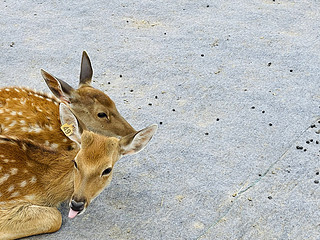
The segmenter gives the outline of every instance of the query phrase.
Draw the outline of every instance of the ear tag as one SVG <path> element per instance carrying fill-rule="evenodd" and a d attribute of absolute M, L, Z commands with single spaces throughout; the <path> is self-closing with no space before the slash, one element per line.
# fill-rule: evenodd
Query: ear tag
<path fill-rule="evenodd" d="M 66 123 L 65 124 L 61 126 L 61 129 L 66 136 L 69 136 L 73 134 L 73 131 L 74 127 L 71 123 L 70 125 Z"/>

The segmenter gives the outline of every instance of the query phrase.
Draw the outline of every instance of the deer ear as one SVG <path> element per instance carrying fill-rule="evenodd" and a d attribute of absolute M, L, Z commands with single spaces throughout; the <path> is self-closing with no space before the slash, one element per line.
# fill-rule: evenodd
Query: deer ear
<path fill-rule="evenodd" d="M 62 102 L 67 104 L 70 103 L 70 99 L 71 95 L 74 90 L 72 87 L 65 82 L 55 77 L 42 69 L 41 68 L 41 73 L 47 85 L 53 94 Z"/>
<path fill-rule="evenodd" d="M 61 129 L 67 137 L 71 140 L 75 142 L 79 145 L 81 145 L 81 133 L 82 131 L 75 116 L 71 111 L 68 106 L 63 103 L 60 103 L 59 109 L 61 125 Z"/>
<path fill-rule="evenodd" d="M 84 51 L 83 50 L 81 65 L 80 75 L 80 79 L 79 86 L 84 85 L 90 85 L 92 80 L 93 72 L 93 71 L 90 60 L 86 52 Z"/>
<path fill-rule="evenodd" d="M 121 138 L 120 141 L 120 154 L 123 155 L 129 155 L 137 153 L 143 149 L 151 139 L 152 137 L 155 133 L 157 129 L 158 128 L 156 124 L 150 126 L 135 133 L 130 134 Z"/>

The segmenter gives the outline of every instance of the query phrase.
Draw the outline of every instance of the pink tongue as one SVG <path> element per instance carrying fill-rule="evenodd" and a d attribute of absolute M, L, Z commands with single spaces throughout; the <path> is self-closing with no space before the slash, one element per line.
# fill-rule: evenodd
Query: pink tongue
<path fill-rule="evenodd" d="M 78 212 L 73 210 L 72 211 L 71 207 L 69 212 L 68 217 L 72 219 L 73 218 L 76 216 L 77 216 Z"/>

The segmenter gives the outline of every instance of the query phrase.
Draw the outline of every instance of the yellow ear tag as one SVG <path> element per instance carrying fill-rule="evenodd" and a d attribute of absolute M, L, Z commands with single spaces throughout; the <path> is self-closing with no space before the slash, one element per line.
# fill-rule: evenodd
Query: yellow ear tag
<path fill-rule="evenodd" d="M 71 123 L 70 125 L 66 123 L 65 124 L 61 126 L 61 130 L 63 131 L 66 136 L 69 136 L 73 134 L 73 131 L 74 127 Z"/>

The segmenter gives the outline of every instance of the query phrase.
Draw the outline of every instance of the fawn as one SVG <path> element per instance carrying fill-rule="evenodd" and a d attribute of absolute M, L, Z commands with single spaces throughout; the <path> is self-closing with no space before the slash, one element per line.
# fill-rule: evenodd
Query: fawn
<path fill-rule="evenodd" d="M 68 138 L 77 144 L 76 150 L 66 151 L 50 148 L 23 137 L 13 137 L 0 135 L 0 239 L 14 239 L 38 234 L 54 232 L 60 229 L 62 220 L 61 214 L 56 207 L 59 203 L 69 200 L 70 211 L 69 218 L 73 218 L 79 214 L 83 213 L 91 202 L 111 181 L 114 165 L 122 156 L 136 153 L 143 149 L 157 130 L 157 125 L 152 125 L 144 129 L 120 138 L 103 136 L 82 128 L 78 123 L 75 116 L 63 102 L 60 106 L 60 119 L 62 126 L 68 126 Z"/>
<path fill-rule="evenodd" d="M 121 116 L 116 107 L 114 102 L 105 94 L 101 91 L 92 87 L 91 83 L 93 72 L 90 60 L 86 52 L 83 52 L 81 64 L 79 88 L 75 89 L 66 83 L 43 70 L 40 71 L 49 88 L 55 96 L 46 94 L 25 88 L 17 87 L 8 87 L 0 89 L 0 134 L 5 135 L 9 135 L 31 139 L 46 146 L 60 150 L 71 150 L 75 148 L 75 144 L 71 141 L 60 131 L 59 106 L 61 102 L 67 104 L 78 119 L 85 124 L 88 129 L 97 133 L 108 136 L 125 136 L 131 133 L 135 133 L 134 128 Z"/>

